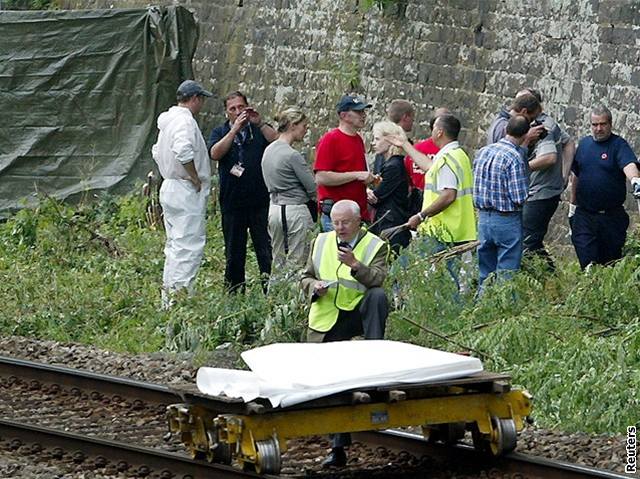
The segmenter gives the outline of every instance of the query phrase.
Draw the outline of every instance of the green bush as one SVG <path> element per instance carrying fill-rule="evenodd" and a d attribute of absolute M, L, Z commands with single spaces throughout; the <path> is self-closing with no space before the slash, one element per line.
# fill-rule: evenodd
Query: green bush
<path fill-rule="evenodd" d="M 36 209 L 24 209 L 0 225 L 0 333 L 91 344 L 108 349 L 135 353 L 162 350 L 203 354 L 225 343 L 238 350 L 278 341 L 299 341 L 304 337 L 307 307 L 297 285 L 297 271 L 279 271 L 271 281 L 268 295 L 263 295 L 253 250 L 249 252 L 247 294 L 228 295 L 224 290 L 224 253 L 219 215 L 210 215 L 204 259 L 193 296 L 181 298 L 169 313 L 159 309 L 163 261 L 164 232 L 149 229 L 144 222 L 144 201 L 138 196 L 115 197 L 101 194 L 93 203 L 71 207 L 47 198 Z M 533 261 L 510 281 L 488 287 L 481 300 L 475 300 L 473 280 L 478 274 L 472 267 L 464 279 L 470 291 L 459 295 L 444 263 L 433 264 L 416 242 L 406 252 L 406 267 L 394 262 L 386 287 L 397 306 L 389 317 L 386 337 L 455 352 L 468 351 L 481 357 L 486 370 L 511 373 L 514 384 L 527 389 L 534 395 L 535 418 L 544 426 L 595 432 L 623 432 L 628 425 L 637 423 L 640 393 L 640 319 L 636 289 L 640 278 L 640 243 L 635 235 L 628 240 L 626 257 L 611 267 L 595 267 L 583 274 L 573 258 L 558 261 L 557 271 L 551 275 L 541 262 Z"/>

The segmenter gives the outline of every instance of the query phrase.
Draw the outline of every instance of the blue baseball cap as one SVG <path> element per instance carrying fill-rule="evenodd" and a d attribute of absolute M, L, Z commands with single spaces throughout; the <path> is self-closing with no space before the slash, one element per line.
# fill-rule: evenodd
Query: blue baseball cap
<path fill-rule="evenodd" d="M 186 80 L 181 83 L 177 90 L 177 95 L 182 97 L 187 98 L 198 95 L 209 97 L 213 96 L 211 92 L 204 90 L 202 86 L 197 82 L 193 80 Z"/>
<path fill-rule="evenodd" d="M 340 100 L 337 105 L 337 113 L 348 111 L 361 111 L 372 107 L 372 105 L 365 102 L 365 100 L 360 97 L 353 95 L 344 95 Z"/>

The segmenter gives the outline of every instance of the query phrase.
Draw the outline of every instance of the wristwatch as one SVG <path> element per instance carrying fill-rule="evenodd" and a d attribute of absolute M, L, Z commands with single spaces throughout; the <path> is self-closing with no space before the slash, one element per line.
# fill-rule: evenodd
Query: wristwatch
<path fill-rule="evenodd" d="M 419 219 L 420 217 L 421 221 L 423 221 L 428 217 L 427 215 L 423 215 L 422 211 L 418 213 Z"/>

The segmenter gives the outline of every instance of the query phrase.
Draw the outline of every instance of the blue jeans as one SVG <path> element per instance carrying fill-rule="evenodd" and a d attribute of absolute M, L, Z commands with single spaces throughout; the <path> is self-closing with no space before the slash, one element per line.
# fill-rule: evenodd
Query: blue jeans
<path fill-rule="evenodd" d="M 513 272 L 520 269 L 523 249 L 522 212 L 501 213 L 493 210 L 480 210 L 478 229 L 480 243 L 477 251 L 479 266 L 479 283 L 480 287 L 479 294 L 482 294 L 482 284 L 493 271 L 498 278 L 505 279 L 511 276 Z"/>
<path fill-rule="evenodd" d="M 327 232 L 334 231 L 334 229 L 330 216 L 323 213 L 322 212 L 320 217 L 321 231 L 323 232 Z"/>

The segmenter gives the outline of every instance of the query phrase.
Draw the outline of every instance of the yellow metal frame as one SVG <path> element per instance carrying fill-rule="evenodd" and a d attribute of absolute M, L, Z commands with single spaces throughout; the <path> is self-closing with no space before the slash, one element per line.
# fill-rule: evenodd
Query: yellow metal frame
<path fill-rule="evenodd" d="M 214 417 L 212 412 L 200 406 L 180 405 L 170 406 L 168 415 L 171 431 L 182 433 L 183 440 L 194 454 L 198 451 L 207 453 L 212 446 L 209 442 L 207 431 L 220 442 L 229 444 L 233 456 L 242 462 L 259 464 L 256 441 L 277 440 L 281 451 L 287 450 L 286 440 L 290 438 L 333 433 L 378 430 L 397 427 L 420 426 L 455 423 L 475 423 L 479 433 L 491 441 L 497 436 L 491 418 L 512 419 L 518 432 L 523 429 L 523 419 L 531 414 L 531 397 L 526 391 L 514 390 L 506 393 L 477 393 L 457 394 L 387 403 L 378 403 L 273 412 L 251 415 L 220 414 Z"/>

